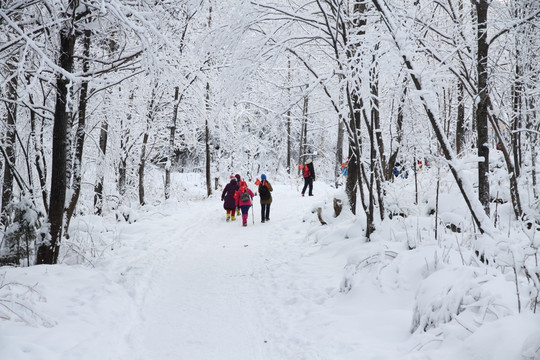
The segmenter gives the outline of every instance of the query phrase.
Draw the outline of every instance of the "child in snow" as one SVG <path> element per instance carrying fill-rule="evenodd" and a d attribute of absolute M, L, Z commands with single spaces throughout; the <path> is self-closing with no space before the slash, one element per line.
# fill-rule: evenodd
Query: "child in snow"
<path fill-rule="evenodd" d="M 271 193 L 273 189 L 271 185 L 267 180 L 266 174 L 261 174 L 261 180 L 257 180 L 254 184 L 258 185 L 258 192 L 260 196 L 261 212 L 261 222 L 265 224 L 265 221 L 269 221 L 270 207 L 272 200 Z"/>
<path fill-rule="evenodd" d="M 241 181 L 239 185 L 240 186 L 239 190 L 235 194 L 236 206 L 241 209 L 242 215 L 242 225 L 247 226 L 248 213 L 250 208 L 252 204 L 251 200 L 254 196 L 253 192 L 249 189 L 245 181 Z"/>
<path fill-rule="evenodd" d="M 235 177 L 231 176 L 230 182 L 226 185 L 223 191 L 221 196 L 221 200 L 224 201 L 224 208 L 226 211 L 226 221 L 230 220 L 234 221 L 236 220 L 235 215 L 236 210 L 235 193 L 239 190 L 239 186 Z"/>

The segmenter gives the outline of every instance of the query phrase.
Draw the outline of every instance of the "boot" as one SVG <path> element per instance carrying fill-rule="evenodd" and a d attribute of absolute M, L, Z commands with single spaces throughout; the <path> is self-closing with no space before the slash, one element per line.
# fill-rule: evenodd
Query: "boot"
<path fill-rule="evenodd" d="M 236 219 L 235 214 L 234 216 L 234 212 L 233 215 L 231 217 L 231 221 L 235 221 Z"/>
<path fill-rule="evenodd" d="M 247 226 L 247 224 L 248 214 L 242 214 L 242 218 L 243 226 Z"/>
<path fill-rule="evenodd" d="M 230 220 L 230 215 L 228 212 L 226 216 L 226 221 L 229 222 Z"/>

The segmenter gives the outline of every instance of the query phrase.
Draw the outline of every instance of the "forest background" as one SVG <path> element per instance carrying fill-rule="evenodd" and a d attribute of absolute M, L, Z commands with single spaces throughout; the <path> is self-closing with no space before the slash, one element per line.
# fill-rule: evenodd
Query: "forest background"
<path fill-rule="evenodd" d="M 171 172 L 204 173 L 207 197 L 219 190 L 231 173 L 240 173 L 250 181 L 263 171 L 275 178 L 298 177 L 297 164 L 311 157 L 316 165 L 318 179 L 345 189 L 345 196 L 335 199 L 335 217 L 344 206 L 362 221 L 362 240 L 369 242 L 387 219 L 409 217 L 416 209 L 393 196 L 394 166 L 404 167 L 415 180 L 419 170 L 432 172 L 434 187 L 414 190 L 414 205 L 425 202 L 436 240 L 442 230 L 468 235 L 463 245 L 477 257 L 479 265 L 513 270 L 520 310 L 536 311 L 540 292 L 539 241 L 536 234 L 540 226 L 539 197 L 536 174 L 539 127 L 538 98 L 540 3 L 534 0 L 502 1 L 495 0 L 247 1 L 82 1 L 0 1 L 1 185 L 1 264 L 11 265 L 57 264 L 63 244 L 70 244 L 72 217 L 93 214 L 129 218 L 130 210 L 174 198 L 182 201 L 182 189 L 171 187 Z M 468 210 L 461 217 L 441 216 L 438 206 L 442 180 L 451 183 Z M 341 177 L 340 166 L 348 163 L 348 177 Z M 528 290 L 520 294 L 520 283 Z M 144 176 L 155 171 L 161 176 Z"/>

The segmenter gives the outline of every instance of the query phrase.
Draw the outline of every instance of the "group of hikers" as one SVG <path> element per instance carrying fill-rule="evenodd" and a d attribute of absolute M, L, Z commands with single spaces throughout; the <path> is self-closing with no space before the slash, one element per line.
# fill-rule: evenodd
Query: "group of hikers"
<path fill-rule="evenodd" d="M 247 226 L 249 210 L 253 204 L 252 200 L 255 195 L 246 182 L 239 174 L 230 175 L 230 181 L 225 187 L 222 192 L 221 199 L 224 203 L 224 208 L 226 211 L 226 221 L 235 221 L 238 215 L 242 214 L 242 226 Z M 264 172 L 255 182 L 260 197 L 261 211 L 261 224 L 270 221 L 270 208 L 272 201 L 271 193 L 273 189 Z M 304 180 L 304 186 L 301 193 L 303 197 L 309 187 L 308 195 L 313 197 L 313 182 L 315 179 L 315 173 L 312 161 L 310 158 L 303 164 L 298 165 L 301 170 Z"/>
<path fill-rule="evenodd" d="M 240 175 L 236 174 L 230 178 L 230 182 L 224 188 L 221 196 L 221 200 L 224 201 L 224 208 L 226 211 L 226 221 L 235 221 L 237 215 L 242 215 L 242 226 L 247 226 L 247 221 L 250 207 L 252 206 L 252 199 L 255 195 L 248 186 L 246 181 L 242 179 Z M 270 206 L 272 202 L 271 193 L 273 189 L 265 174 L 261 174 L 261 180 L 257 179 L 255 183 L 258 187 L 258 192 L 260 196 L 261 210 L 261 222 L 263 223 L 270 220 Z"/>

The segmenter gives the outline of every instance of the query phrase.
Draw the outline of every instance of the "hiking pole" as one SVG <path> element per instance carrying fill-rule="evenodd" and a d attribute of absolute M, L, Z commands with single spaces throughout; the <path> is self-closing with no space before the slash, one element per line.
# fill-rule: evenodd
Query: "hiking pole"
<path fill-rule="evenodd" d="M 252 223 L 254 226 L 254 205 L 252 205 Z"/>

